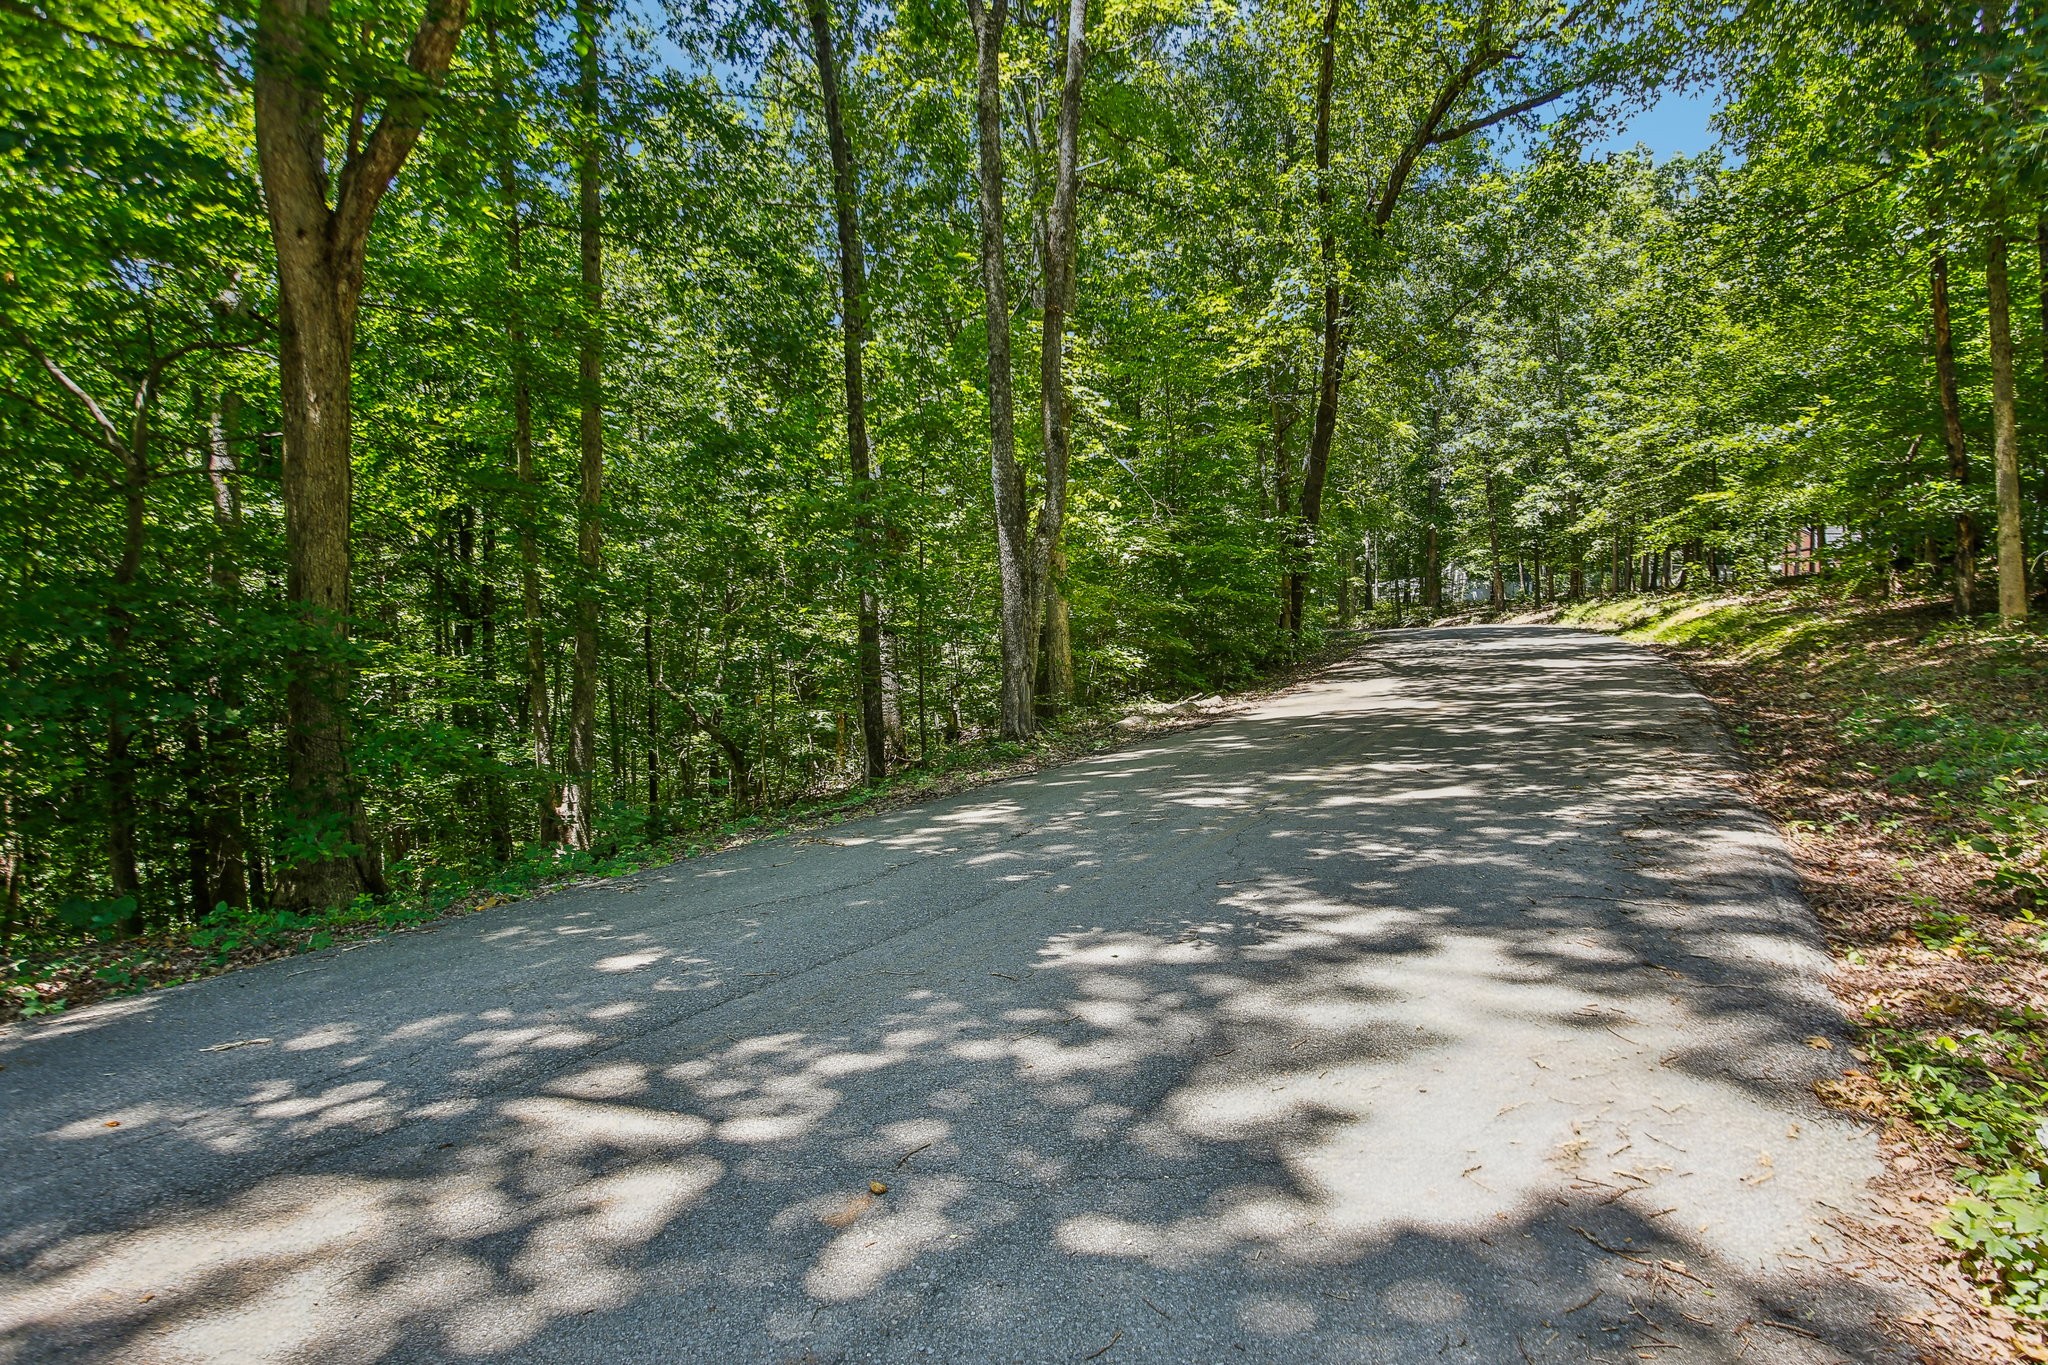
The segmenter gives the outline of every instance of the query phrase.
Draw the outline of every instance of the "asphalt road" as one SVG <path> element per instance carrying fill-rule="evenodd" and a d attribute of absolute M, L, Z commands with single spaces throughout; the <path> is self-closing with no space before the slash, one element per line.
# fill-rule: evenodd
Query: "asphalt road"
<path fill-rule="evenodd" d="M 262 967 L 0 1033 L 0 1360 L 1069 1361 L 1866 1361 L 1908 1358 L 1884 1338 L 1885 1291 L 1832 1269 L 1841 1244 L 1824 1219 L 1861 1206 L 1875 1139 L 1809 1094 L 1847 1056 L 1815 929 L 1774 831 L 1738 797 L 1709 707 L 1663 664 L 1615 640 L 1549 627 L 1494 627 L 1390 633 L 1320 679 L 1208 726 L 801 839 L 775 841 L 479 914 L 423 932 Z"/>

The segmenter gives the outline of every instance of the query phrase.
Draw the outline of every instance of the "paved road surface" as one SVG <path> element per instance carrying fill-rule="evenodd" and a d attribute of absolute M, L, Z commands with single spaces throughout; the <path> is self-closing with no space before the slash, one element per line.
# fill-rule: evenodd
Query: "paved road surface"
<path fill-rule="evenodd" d="M 777 841 L 481 914 L 422 933 L 267 966 L 0 1034 L 0 1360 L 1069 1361 L 1817 1361 L 1890 1359 L 1878 1291 L 1830 1270 L 1829 1208 L 1855 1209 L 1877 1158 L 1871 1136 L 1816 1105 L 1808 1086 L 1844 1058 L 1806 1041 L 1840 1037 L 1812 921 L 1771 828 L 1738 800 L 1708 706 L 1648 654 L 1606 638 L 1545 627 L 1395 632 L 1317 681 L 1214 725 L 803 839 Z"/>

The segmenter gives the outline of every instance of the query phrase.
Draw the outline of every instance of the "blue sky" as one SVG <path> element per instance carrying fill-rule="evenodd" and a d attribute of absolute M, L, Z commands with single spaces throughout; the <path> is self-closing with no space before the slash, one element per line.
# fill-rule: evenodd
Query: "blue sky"
<path fill-rule="evenodd" d="M 1715 136 L 1707 122 L 1719 106 L 1721 91 L 1711 86 L 1690 93 L 1672 92 L 1664 94 L 1652 106 L 1631 116 L 1614 134 L 1586 146 L 1587 155 L 1632 148 L 1639 142 L 1646 145 L 1659 161 L 1672 156 L 1697 154 L 1714 144 Z"/>

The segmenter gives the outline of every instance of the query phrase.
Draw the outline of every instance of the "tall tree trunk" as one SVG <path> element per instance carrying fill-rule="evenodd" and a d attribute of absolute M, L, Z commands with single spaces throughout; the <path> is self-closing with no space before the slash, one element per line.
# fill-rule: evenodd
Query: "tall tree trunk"
<path fill-rule="evenodd" d="M 502 717 L 496 702 L 485 702 L 481 725 L 493 761 L 485 777 L 486 827 L 493 858 L 499 865 L 511 860 L 516 843 L 511 802 L 503 767 L 499 760 L 502 749 L 498 737 Z M 497 639 L 498 608 L 496 555 L 497 535 L 495 526 L 487 526 L 483 539 L 483 581 L 478 587 L 479 676 L 486 695 L 494 698 L 500 694 L 499 655 Z"/>
<path fill-rule="evenodd" d="M 2044 380 L 2048 380 L 2048 212 L 2037 216 L 2036 240 L 2037 258 L 2037 293 Z"/>
<path fill-rule="evenodd" d="M 129 657 L 135 621 L 131 600 L 140 571 L 145 531 L 145 503 L 149 474 L 145 437 L 131 443 L 122 485 L 123 539 L 107 609 L 109 692 L 106 755 L 109 808 L 108 845 L 110 876 L 114 898 L 128 900 L 131 906 L 120 925 L 124 933 L 139 934 L 146 926 L 138 864 L 136 767 L 133 756 L 134 719 L 129 698 L 133 686 Z"/>
<path fill-rule="evenodd" d="M 2009 308 L 2008 246 L 2002 223 L 2002 205 L 1994 205 L 1991 229 L 1986 248 L 1986 282 L 1993 389 L 1993 421 L 1997 508 L 1997 552 L 2000 619 L 2010 624 L 2025 619 L 2028 609 L 2018 455 L 2016 381 Z"/>
<path fill-rule="evenodd" d="M 666 824 L 660 779 L 660 717 L 658 701 L 661 684 L 654 641 L 651 591 L 644 603 L 642 640 L 646 690 L 645 715 L 647 813 L 646 830 L 648 838 L 657 838 L 665 832 Z"/>
<path fill-rule="evenodd" d="M 278 897 L 285 905 L 307 908 L 345 904 L 361 891 L 382 889 L 350 760 L 347 704 L 350 676 L 344 654 L 349 626 L 351 471 L 349 395 L 355 297 L 336 299 L 330 270 L 315 266 L 280 291 L 282 422 L 286 453 L 281 472 L 288 560 L 287 594 L 320 644 L 296 650 L 287 687 L 287 797 L 290 814 L 318 838 L 322 852 L 306 862 L 278 868 Z M 285 253 L 280 250 L 280 273 L 285 275 Z"/>
<path fill-rule="evenodd" d="M 857 660 L 865 779 L 873 783 L 886 776 L 888 732 L 884 714 L 882 644 L 878 587 L 881 542 L 872 508 L 873 475 L 865 412 L 863 353 L 866 330 L 866 307 L 863 251 L 858 226 L 857 179 L 844 121 L 828 0 L 807 0 L 832 168 L 842 307 L 842 343 L 847 435 L 858 553 Z"/>
<path fill-rule="evenodd" d="M 243 703 L 241 679 L 231 663 L 215 676 L 212 690 L 222 712 L 220 732 L 208 739 L 207 747 L 212 769 L 201 827 L 205 876 L 210 891 L 202 912 L 222 903 L 239 908 L 249 905 L 245 841 L 241 818 L 240 786 L 244 748 L 240 738 L 239 712 Z M 241 574 L 237 557 L 242 518 L 240 499 L 232 477 L 236 470 L 233 451 L 240 407 L 239 395 L 223 392 L 209 426 L 207 465 L 213 517 L 222 545 L 213 558 L 212 575 L 217 590 L 231 603 L 241 595 Z"/>
<path fill-rule="evenodd" d="M 531 360 L 523 309 L 524 222 L 516 150 L 520 142 L 518 105 L 499 72 L 496 29 L 487 27 L 498 97 L 506 104 L 501 133 L 499 175 L 505 212 L 509 310 L 506 326 L 513 422 L 512 443 L 514 473 L 519 489 L 517 540 L 521 571 L 521 605 L 524 636 L 524 696 L 535 772 L 538 779 L 537 839 L 543 845 L 558 845 L 566 841 L 562 787 L 555 773 L 547 654 L 542 611 L 537 528 L 541 512 L 533 449 Z"/>
<path fill-rule="evenodd" d="M 25 855 L 12 796 L 0 796 L 0 954 L 11 946 L 20 923 L 21 889 L 25 871 Z"/>
<path fill-rule="evenodd" d="M 1034 720 L 1031 703 L 1034 620 L 1030 599 L 1024 478 L 1016 459 L 1006 269 L 1000 66 L 1008 0 L 969 0 L 977 47 L 976 107 L 981 255 L 988 353 L 991 454 L 999 585 L 999 631 L 1001 652 L 1000 731 L 1004 738 L 1021 739 L 1031 734 Z"/>
<path fill-rule="evenodd" d="M 1441 608 L 1442 569 L 1439 530 L 1437 519 L 1441 489 L 1440 478 L 1433 470 L 1425 484 L 1424 579 L 1422 586 L 1423 605 L 1433 613 Z M 1433 438 L 1437 428 L 1437 415 L 1432 411 L 1430 421 Z M 1436 442 L 1432 439 L 1432 458 Z"/>
<path fill-rule="evenodd" d="M 1314 119 L 1313 150 L 1319 223 L 1318 262 L 1322 283 L 1322 319 L 1318 386 L 1296 523 L 1291 532 L 1283 617 L 1286 628 L 1297 637 L 1302 629 L 1305 606 L 1307 558 L 1311 555 L 1334 436 L 1345 351 L 1342 324 L 1342 298 L 1332 201 L 1330 127 L 1339 0 L 1326 0 L 1322 19 Z"/>
<path fill-rule="evenodd" d="M 599 606 L 598 593 L 602 564 L 603 431 L 601 322 L 603 306 L 600 179 L 602 150 L 599 95 L 601 19 L 597 0 L 575 0 L 576 44 L 579 63 L 577 152 L 581 303 L 579 326 L 579 446 L 578 553 L 570 707 L 570 730 L 564 810 L 567 843 L 578 851 L 591 849 L 597 762 L 597 717 Z"/>
<path fill-rule="evenodd" d="M 1490 605 L 1496 609 L 1504 608 L 1506 600 L 1505 581 L 1502 567 L 1498 521 L 1495 508 L 1494 491 L 1494 476 L 1490 472 L 1485 476 L 1484 495 L 1486 509 L 1487 531 L 1491 570 L 1490 583 Z"/>
<path fill-rule="evenodd" d="M 1049 717 L 1055 714 L 1074 696 L 1075 682 L 1068 605 L 1058 585 L 1064 571 L 1063 556 L 1056 548 L 1053 574 L 1045 595 L 1043 632 L 1039 656 L 1038 692 L 1042 712 Z"/>
<path fill-rule="evenodd" d="M 1318 260 L 1323 283 L 1323 311 L 1318 391 L 1310 445 L 1303 472 L 1300 510 L 1291 548 L 1296 559 L 1289 569 L 1283 614 L 1296 634 L 1302 628 L 1308 565 L 1314 544 L 1334 441 L 1339 398 L 1347 351 L 1347 333 L 1330 188 L 1330 123 L 1339 0 L 1326 0 L 1322 21 L 1315 117 L 1316 194 L 1320 223 Z M 1431 147 L 1448 143 L 1558 98 L 1564 87 L 1448 129 L 1443 124 L 1450 111 L 1484 73 L 1514 54 L 1512 47 L 1499 45 L 1483 23 L 1467 61 L 1450 73 L 1412 135 L 1397 154 L 1381 185 L 1369 224 L 1375 240 L 1382 242 L 1404 189 L 1424 153 Z"/>
<path fill-rule="evenodd" d="M 481 513 L 475 504 L 463 503 L 453 509 L 450 532 L 449 603 L 453 610 L 453 652 L 469 682 L 470 697 L 483 699 L 496 693 L 495 652 L 491 645 L 493 604 L 488 582 L 479 583 L 477 527 Z M 497 862 L 504 863 L 511 855 L 511 834 L 498 766 L 493 762 L 485 765 L 474 779 L 465 779 L 458 790 L 464 806 L 479 815 L 484 842 Z M 497 707 L 491 703 L 465 699 L 452 706 L 455 727 L 476 738 L 480 748 L 494 759 L 497 753 Z M 487 579 L 490 567 L 486 564 L 482 575 Z"/>
<path fill-rule="evenodd" d="M 1285 521 L 1294 515 L 1292 462 L 1287 455 L 1286 437 L 1299 418 L 1298 412 L 1284 415 L 1277 398 L 1270 401 L 1272 452 L 1272 494 L 1275 515 Z M 1286 585 L 1284 579 L 1281 585 L 1284 617 Z"/>
<path fill-rule="evenodd" d="M 626 762 L 621 746 L 621 734 L 618 707 L 619 680 L 615 670 L 603 669 L 600 673 L 601 689 L 605 697 L 607 722 L 606 726 L 611 784 L 613 788 L 622 791 L 629 786 Z"/>
<path fill-rule="evenodd" d="M 1997 528 L 1999 614 L 2002 622 L 2012 624 L 2024 619 L 2028 609 L 2018 453 L 2016 375 L 2011 329 L 2006 198 L 2002 187 L 1994 185 L 1988 206 L 1989 234 L 1986 244 L 1986 294 L 1993 395 L 1993 432 Z M 2002 122 L 2004 99 L 2002 78 L 1986 71 L 1981 80 L 1984 105 Z M 1979 12 L 1979 29 L 1994 42 L 2002 26 L 2003 9 L 1987 5 Z"/>
<path fill-rule="evenodd" d="M 1441 581 L 1440 536 L 1439 529 L 1433 523 L 1424 527 L 1423 581 L 1421 585 L 1422 605 L 1433 612 L 1441 606 Z"/>
<path fill-rule="evenodd" d="M 182 727 L 183 752 L 182 773 L 185 791 L 186 856 L 189 905 L 192 919 L 203 918 L 212 907 L 206 843 L 206 813 L 208 805 L 205 752 L 196 715 L 188 718 Z"/>
<path fill-rule="evenodd" d="M 1066 606 L 1057 589 L 1062 565 L 1060 537 L 1064 522 L 1071 451 L 1071 411 L 1064 376 L 1064 333 L 1074 303 L 1078 229 L 1080 89 L 1084 73 L 1086 0 L 1069 0 L 1065 31 L 1060 99 L 1056 123 L 1055 191 L 1045 230 L 1040 385 L 1044 489 L 1032 540 L 1029 573 L 1033 621 L 1041 621 L 1046 666 L 1038 673 L 1048 710 L 1055 710 L 1072 692 L 1072 660 Z"/>
<path fill-rule="evenodd" d="M 1946 252 L 1936 251 L 1930 264 L 1930 286 L 1937 385 L 1949 477 L 1959 486 L 1968 486 L 1970 473 L 1967 446 L 1962 420 L 1952 335 Z M 1957 611 L 1964 616 L 1975 612 L 1976 562 L 1980 547 L 1975 518 L 1963 510 L 1955 516 L 1955 544 L 1952 565 L 1952 588 Z"/>
<path fill-rule="evenodd" d="M 902 636 L 896 623 L 892 620 L 884 624 L 881 634 L 881 660 L 883 728 L 887 752 L 892 763 L 907 761 L 909 753 L 907 724 L 905 719 L 903 702 L 905 691 Z"/>
<path fill-rule="evenodd" d="M 279 874 L 280 900 L 306 909 L 346 902 L 362 891 L 380 892 L 384 885 L 349 762 L 347 637 L 349 608 L 351 481 L 351 365 L 367 238 L 382 197 L 418 139 L 450 63 L 466 17 L 467 0 L 430 0 L 405 60 L 418 81 L 394 90 L 366 140 L 350 129 L 349 148 L 329 207 L 327 95 L 333 36 L 325 0 L 259 0 L 254 57 L 254 107 L 258 163 L 277 262 L 281 405 L 285 452 L 282 477 L 288 564 L 287 595 L 306 622 L 313 644 L 293 650 L 287 693 L 287 773 L 289 813 L 318 840 L 319 852 Z"/>

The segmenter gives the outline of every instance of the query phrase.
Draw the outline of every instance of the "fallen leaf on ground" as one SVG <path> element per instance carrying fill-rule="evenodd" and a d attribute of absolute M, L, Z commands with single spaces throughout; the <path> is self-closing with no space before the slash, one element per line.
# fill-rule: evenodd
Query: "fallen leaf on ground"
<path fill-rule="evenodd" d="M 1831 1105 L 1875 1116 L 1882 1116 L 1890 1110 L 1890 1098 L 1871 1076 L 1859 1070 L 1851 1070 L 1838 1079 L 1831 1078 L 1816 1082 L 1813 1088 L 1818 1097 Z"/>
<path fill-rule="evenodd" d="M 875 1202 L 872 1195 L 862 1195 L 836 1210 L 822 1215 L 820 1221 L 828 1226 L 842 1229 L 848 1227 Z"/>

